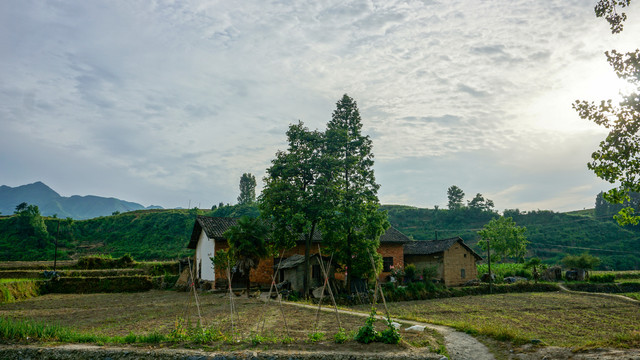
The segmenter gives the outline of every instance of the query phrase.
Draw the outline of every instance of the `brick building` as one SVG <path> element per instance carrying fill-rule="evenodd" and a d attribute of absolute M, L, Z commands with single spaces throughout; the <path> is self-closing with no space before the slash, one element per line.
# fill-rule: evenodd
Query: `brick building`
<path fill-rule="evenodd" d="M 477 279 L 477 271 L 476 262 L 483 258 L 475 252 L 468 246 L 464 242 L 460 237 L 456 237 L 447 239 L 428 241 L 412 241 L 404 245 L 404 260 L 405 264 L 414 264 L 420 274 L 425 267 L 436 266 L 438 271 L 437 276 L 446 286 L 454 286 L 461 285 L 472 279 Z"/>
<path fill-rule="evenodd" d="M 215 271 L 211 259 L 217 250 L 228 249 L 228 244 L 223 235 L 225 231 L 236 224 L 236 219 L 230 218 L 218 218 L 203 216 L 198 216 L 195 222 L 188 248 L 196 250 L 194 257 L 196 279 L 212 282 L 226 278 L 225 274 L 220 274 Z M 383 256 L 383 271 L 380 275 L 381 280 L 389 276 L 391 268 L 404 268 L 403 244 L 413 241 L 391 226 L 380 238 L 380 246 L 377 251 Z M 258 267 L 251 271 L 250 278 L 252 283 L 263 285 L 269 285 L 274 271 L 274 264 L 280 259 L 268 258 L 260 261 Z M 294 255 L 304 255 L 304 241 L 302 237 L 295 247 L 286 251 L 282 258 L 286 259 Z M 314 232 L 312 240 L 311 254 L 317 254 L 322 241 L 320 232 Z M 331 252 L 326 249 L 322 249 L 324 256 Z M 334 274 L 337 279 L 343 278 L 342 274 Z M 240 285 L 243 281 L 238 279 Z"/>

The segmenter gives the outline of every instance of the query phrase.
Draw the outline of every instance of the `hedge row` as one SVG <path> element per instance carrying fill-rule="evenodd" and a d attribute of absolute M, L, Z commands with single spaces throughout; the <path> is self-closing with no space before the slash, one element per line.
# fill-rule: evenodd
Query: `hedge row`
<path fill-rule="evenodd" d="M 93 270 L 61 270 L 57 272 L 60 277 L 97 277 L 120 276 L 131 276 L 147 274 L 147 270 L 143 268 L 134 268 L 132 269 L 115 269 Z M 0 272 L 0 279 L 26 279 L 24 278 L 32 279 L 43 278 L 43 271 L 35 270 L 5 270 Z"/>
<path fill-rule="evenodd" d="M 50 293 L 106 293 L 129 292 L 137 292 L 148 291 L 154 287 L 154 279 L 149 276 L 114 276 L 112 277 L 74 277 L 60 278 L 56 280 L 48 281 L 45 286 L 44 291 Z"/>
<path fill-rule="evenodd" d="M 477 295 L 511 293 L 538 292 L 549 292 L 560 291 L 559 286 L 555 283 L 540 283 L 526 282 L 522 281 L 514 284 L 499 284 L 493 285 L 491 293 L 488 284 L 483 284 L 479 286 L 475 286 L 455 288 L 449 288 L 430 286 L 423 283 L 412 283 L 405 287 L 397 287 L 392 284 L 383 284 L 383 290 L 387 301 L 402 301 L 421 300 L 441 298 L 457 297 L 473 295 Z"/>
<path fill-rule="evenodd" d="M 587 292 L 608 293 L 621 293 L 640 292 L 640 283 L 636 282 L 628 282 L 624 283 L 611 283 L 607 284 L 593 283 L 567 283 L 565 286 L 571 290 Z"/>

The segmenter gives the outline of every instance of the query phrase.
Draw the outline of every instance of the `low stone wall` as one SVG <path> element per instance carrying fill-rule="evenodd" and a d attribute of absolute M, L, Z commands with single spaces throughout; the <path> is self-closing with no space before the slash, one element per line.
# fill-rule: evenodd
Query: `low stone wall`
<path fill-rule="evenodd" d="M 226 353 L 219 353 L 182 349 L 154 349 L 120 348 L 103 347 L 87 345 L 63 345 L 50 347 L 28 346 L 3 346 L 0 350 L 0 359 L 11 360 L 96 360 L 206 360 L 238 360 L 242 359 L 263 360 L 290 360 L 294 359 L 307 360 L 395 360 L 406 359 L 410 360 L 425 359 L 443 359 L 443 356 L 431 353 L 421 353 L 417 354 L 404 352 L 390 353 L 335 352 L 325 351 L 310 352 L 298 351 L 249 351 Z"/>

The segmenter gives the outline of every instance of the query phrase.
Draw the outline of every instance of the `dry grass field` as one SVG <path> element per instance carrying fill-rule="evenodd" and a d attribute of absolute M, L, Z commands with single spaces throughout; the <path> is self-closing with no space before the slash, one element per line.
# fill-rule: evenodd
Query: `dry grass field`
<path fill-rule="evenodd" d="M 79 332 L 117 337 L 125 337 L 130 334 L 159 334 L 168 335 L 179 328 L 186 326 L 186 319 L 194 326 L 199 318 L 193 295 L 182 292 L 154 291 L 138 293 L 94 294 L 75 295 L 63 294 L 51 294 L 13 303 L 0 305 L 0 318 L 33 320 L 50 324 L 56 324 Z M 351 340 L 343 344 L 335 344 L 334 336 L 340 328 L 333 313 L 321 313 L 318 328 L 314 329 L 316 314 L 314 310 L 284 305 L 282 310 L 275 301 L 265 305 L 261 300 L 234 297 L 238 315 L 234 325 L 238 331 L 233 344 L 223 341 L 205 345 L 222 349 L 254 346 L 257 333 L 261 335 L 262 345 L 270 348 L 307 349 L 335 348 L 346 351 L 385 351 L 410 350 L 417 347 L 440 349 L 443 339 L 438 335 L 428 331 L 420 334 L 402 332 L 404 343 L 399 345 L 375 344 L 363 345 Z M 199 296 L 201 318 L 205 328 L 213 328 L 227 334 L 231 333 L 230 311 L 228 295 L 216 294 L 204 294 Z M 351 315 L 340 314 L 341 324 L 348 334 L 356 330 L 365 323 L 365 318 Z M 309 336 L 316 332 L 325 333 L 322 341 L 312 342 Z M 377 324 L 378 330 L 383 330 L 386 326 L 380 320 Z M 283 310 L 286 316 L 286 327 L 282 314 Z M 264 333 L 261 325 L 264 318 Z"/>
<path fill-rule="evenodd" d="M 472 334 L 488 336 L 494 339 L 507 341 L 517 344 L 528 343 L 536 339 L 547 345 L 577 348 L 611 347 L 618 348 L 640 348 L 640 306 L 615 299 L 564 293 L 522 293 L 476 296 L 397 303 L 390 307 L 392 315 L 403 318 L 451 326 Z"/>

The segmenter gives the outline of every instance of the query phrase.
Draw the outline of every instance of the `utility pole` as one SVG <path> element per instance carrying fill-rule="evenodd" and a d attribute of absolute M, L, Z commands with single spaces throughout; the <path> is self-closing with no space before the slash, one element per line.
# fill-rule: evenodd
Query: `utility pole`
<path fill-rule="evenodd" d="M 491 265 L 490 246 L 490 241 L 491 240 L 487 239 L 487 248 L 488 266 L 489 282 L 489 286 L 490 294 L 492 294 L 492 280 Z"/>
<path fill-rule="evenodd" d="M 60 219 L 58 219 L 56 236 L 55 241 L 54 261 L 54 266 L 53 270 L 54 272 L 56 271 L 57 259 L 57 252 L 58 242 L 60 223 Z"/>

